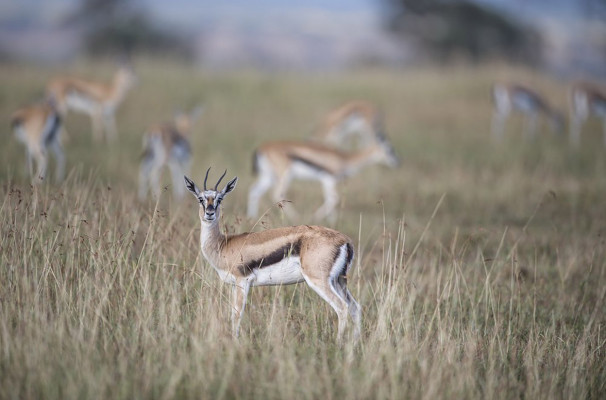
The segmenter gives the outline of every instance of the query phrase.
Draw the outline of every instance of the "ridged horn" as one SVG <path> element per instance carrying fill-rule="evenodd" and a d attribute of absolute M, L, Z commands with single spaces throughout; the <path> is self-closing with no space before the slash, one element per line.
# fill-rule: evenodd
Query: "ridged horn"
<path fill-rule="evenodd" d="M 217 188 L 219 184 L 225 175 L 226 175 L 227 169 L 226 169 L 222 176 L 219 179 L 216 184 L 214 188 L 215 191 L 217 191 Z"/>
<path fill-rule="evenodd" d="M 209 167 L 206 172 L 206 174 L 204 182 L 204 191 L 208 190 L 207 189 L 207 180 L 209 172 L 211 168 L 212 167 Z"/>

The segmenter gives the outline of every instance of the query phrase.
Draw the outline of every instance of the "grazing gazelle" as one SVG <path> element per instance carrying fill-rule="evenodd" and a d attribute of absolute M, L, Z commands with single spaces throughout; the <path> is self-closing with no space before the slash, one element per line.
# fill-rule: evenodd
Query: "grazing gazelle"
<path fill-rule="evenodd" d="M 92 118 L 93 137 L 98 141 L 104 134 L 113 140 L 117 133 L 115 119 L 115 111 L 124 99 L 127 93 L 135 83 L 136 77 L 130 66 L 122 66 L 116 72 L 111 83 L 107 84 L 73 77 L 62 77 L 51 80 L 47 86 L 47 95 L 54 100 L 60 113 L 64 115 L 70 110 L 87 114 Z"/>
<path fill-rule="evenodd" d="M 14 133 L 18 140 L 22 142 L 26 147 L 26 151 L 27 169 L 34 183 L 39 183 L 45 178 L 48 161 L 48 152 L 49 148 L 54 154 L 56 163 L 55 181 L 60 182 L 64 176 L 65 160 L 60 139 L 62 128 L 61 117 L 52 102 L 48 100 L 43 102 L 20 108 L 12 114 L 11 125 Z M 32 176 L 33 171 L 32 158 L 36 163 L 36 171 L 34 176 Z"/>
<path fill-rule="evenodd" d="M 578 145 L 580 142 L 580 136 L 583 123 L 587 120 L 590 114 L 602 119 L 603 127 L 603 142 L 606 147 L 606 91 L 592 84 L 584 82 L 580 82 L 572 85 L 570 92 L 570 139 L 573 145 Z"/>
<path fill-rule="evenodd" d="M 232 324 L 232 334 L 238 338 L 240 325 L 250 287 L 255 286 L 283 285 L 299 283 L 304 281 L 334 309 L 338 317 L 337 338 L 340 342 L 350 314 L 355 323 L 354 338 L 359 338 L 361 326 L 361 308 L 347 288 L 347 274 L 352 264 L 354 251 L 351 239 L 342 233 L 325 227 L 304 225 L 280 228 L 263 231 L 228 235 L 222 233 L 219 226 L 221 204 L 225 196 L 236 187 L 237 177 L 233 179 L 219 192 L 217 188 L 225 173 L 221 177 L 213 189 L 206 189 L 209 167 L 204 182 L 204 190 L 200 191 L 193 181 L 184 176 L 187 189 L 192 192 L 200 204 L 199 213 L 201 224 L 200 244 L 202 253 L 206 259 L 217 272 L 221 280 L 233 285 Z"/>
<path fill-rule="evenodd" d="M 499 141 L 502 140 L 506 121 L 512 111 L 517 111 L 521 113 L 525 116 L 525 135 L 531 138 L 535 136 L 538 115 L 543 114 L 549 120 L 552 131 L 559 133 L 563 130 L 563 118 L 561 113 L 550 106 L 544 98 L 530 89 L 521 85 L 496 83 L 493 87 L 492 91 L 494 107 L 492 125 L 491 131 L 494 139 Z"/>
<path fill-rule="evenodd" d="M 309 180 L 316 180 L 321 182 L 324 194 L 324 202 L 315 212 L 315 219 L 322 219 L 328 217 L 331 221 L 335 219 L 334 209 L 338 203 L 337 186 L 338 182 L 358 172 L 360 168 L 370 164 L 381 163 L 391 167 L 399 166 L 399 160 L 388 140 L 381 134 L 377 134 L 371 146 L 352 152 L 344 152 L 316 143 L 287 141 L 266 143 L 258 148 L 254 154 L 253 165 L 254 172 L 258 174 L 258 179 L 250 189 L 247 214 L 252 218 L 257 217 L 259 200 L 268 189 L 273 186 L 273 200 L 278 202 L 283 200 L 289 185 L 292 179 Z M 292 216 L 296 215 L 287 203 L 283 209 Z"/>
<path fill-rule="evenodd" d="M 315 132 L 314 136 L 326 142 L 342 146 L 346 144 L 345 141 L 351 137 L 357 136 L 360 143 L 363 146 L 373 140 L 375 135 L 379 134 L 383 134 L 383 129 L 382 118 L 376 107 L 372 104 L 366 101 L 351 101 L 331 111 L 326 115 L 319 127 Z"/>
<path fill-rule="evenodd" d="M 177 113 L 173 123 L 160 124 L 150 127 L 144 135 L 144 152 L 141 161 L 139 179 L 139 199 L 143 200 L 147 194 L 149 183 L 153 194 L 157 198 L 160 193 L 160 174 L 163 166 L 167 164 L 171 172 L 173 185 L 173 193 L 176 199 L 182 199 L 184 191 L 181 181 L 181 177 L 188 172 L 191 155 L 191 149 L 189 139 L 192 125 L 202 112 L 202 107 L 197 107 L 189 113 Z"/>

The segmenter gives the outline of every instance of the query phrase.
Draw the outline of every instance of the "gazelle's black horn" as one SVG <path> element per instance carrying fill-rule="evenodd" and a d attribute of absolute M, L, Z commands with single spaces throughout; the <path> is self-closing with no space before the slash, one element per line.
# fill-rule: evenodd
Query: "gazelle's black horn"
<path fill-rule="evenodd" d="M 208 175 L 211 168 L 212 167 L 209 167 L 206 172 L 206 174 L 204 182 L 204 191 L 208 190 L 207 189 L 207 187 L 206 187 Z"/>
<path fill-rule="evenodd" d="M 221 177 L 220 177 L 215 186 L 214 190 L 217 191 L 217 188 L 219 184 L 225 175 L 226 175 L 227 170 L 227 168 Z"/>

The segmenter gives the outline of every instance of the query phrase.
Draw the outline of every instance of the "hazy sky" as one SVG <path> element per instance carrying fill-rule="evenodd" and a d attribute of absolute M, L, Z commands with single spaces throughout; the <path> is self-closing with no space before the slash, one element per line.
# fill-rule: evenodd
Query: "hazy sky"
<path fill-rule="evenodd" d="M 307 18 L 308 15 L 323 14 L 338 18 L 356 18 L 373 23 L 380 23 L 380 11 L 386 0 L 313 0 L 295 1 L 273 0 L 230 0 L 226 2 L 212 0 L 134 0 L 147 7 L 154 16 L 163 22 L 194 29 L 201 24 L 220 17 L 236 21 L 252 21 L 274 16 L 283 15 Z M 32 21 L 44 23 L 54 23 L 81 1 L 79 0 L 0 0 L 0 21 L 4 24 L 16 21 Z M 478 2 L 506 10 L 521 17 L 534 18 L 545 16 L 564 18 L 570 17 L 577 18 L 582 10 L 577 0 L 477 0 Z"/>

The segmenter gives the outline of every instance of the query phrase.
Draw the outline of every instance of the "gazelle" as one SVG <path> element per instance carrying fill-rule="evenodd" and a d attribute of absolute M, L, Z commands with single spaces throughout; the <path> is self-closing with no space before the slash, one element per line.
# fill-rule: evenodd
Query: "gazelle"
<path fill-rule="evenodd" d="M 385 137 L 379 134 L 371 145 L 363 149 L 348 153 L 337 150 L 318 143 L 286 141 L 266 143 L 258 148 L 254 154 L 253 167 L 254 172 L 258 174 L 258 178 L 251 188 L 249 194 L 247 215 L 252 218 L 257 217 L 259 200 L 268 189 L 273 186 L 273 199 L 277 202 L 283 200 L 289 185 L 292 179 L 309 180 L 317 180 L 322 184 L 324 195 L 324 202 L 315 212 L 315 219 L 322 219 L 327 217 L 334 222 L 335 217 L 334 209 L 340 200 L 336 189 L 338 182 L 357 173 L 363 166 L 380 163 L 392 167 L 399 166 L 399 160 L 391 145 Z M 296 215 L 289 205 L 285 204 L 284 209 L 291 217 Z"/>
<path fill-rule="evenodd" d="M 179 113 L 175 115 L 174 122 L 155 125 L 149 128 L 143 137 L 144 149 L 140 167 L 139 180 L 139 199 L 143 200 L 147 194 L 149 183 L 153 194 L 157 198 L 160 193 L 160 174 L 163 166 L 167 165 L 171 171 L 173 186 L 173 193 L 176 199 L 182 199 L 184 189 L 180 182 L 182 176 L 189 171 L 191 148 L 189 140 L 192 125 L 201 114 L 203 108 L 197 107 L 189 113 Z"/>
<path fill-rule="evenodd" d="M 514 84 L 504 84 L 498 83 L 493 86 L 492 91 L 494 107 L 491 131 L 494 139 L 500 141 L 503 137 L 506 121 L 512 111 L 517 111 L 521 113 L 525 116 L 525 135 L 532 138 L 536 135 L 537 119 L 539 114 L 544 114 L 550 123 L 552 131 L 559 133 L 563 130 L 563 118 L 561 113 L 555 109 L 551 107 L 545 99 L 537 93 L 526 87 Z"/>
<path fill-rule="evenodd" d="M 70 110 L 87 114 L 91 117 L 93 134 L 95 140 L 100 140 L 103 134 L 108 138 L 114 139 L 117 133 L 115 118 L 115 111 L 124 99 L 127 93 L 135 83 L 136 77 L 131 67 L 122 65 L 115 73 L 111 83 L 107 84 L 73 77 L 62 77 L 51 80 L 47 86 L 47 95 L 54 100 L 60 113 L 64 115 Z"/>
<path fill-rule="evenodd" d="M 383 134 L 383 127 L 382 118 L 379 112 L 375 106 L 368 101 L 351 101 L 329 112 L 325 117 L 319 127 L 315 132 L 315 137 L 332 144 L 343 146 L 348 138 L 353 136 L 357 136 L 362 146 L 366 145 L 373 140 L 376 134 Z"/>
<path fill-rule="evenodd" d="M 22 142 L 26 147 L 26 158 L 28 172 L 31 177 L 33 171 L 32 158 L 36 163 L 36 171 L 34 176 L 32 177 L 33 183 L 40 183 L 45 178 L 48 161 L 48 150 L 52 151 L 55 157 L 56 167 L 55 179 L 58 183 L 63 179 L 65 164 L 65 159 L 61 143 L 62 124 L 60 115 L 51 101 L 46 101 L 39 103 L 21 108 L 14 112 L 11 119 L 11 125 L 14 133 L 18 140 Z"/>
<path fill-rule="evenodd" d="M 602 89 L 595 85 L 585 82 L 580 82 L 572 85 L 570 92 L 570 139 L 573 145 L 578 145 L 580 142 L 580 136 L 583 123 L 587 120 L 590 114 L 602 119 L 603 129 L 603 142 L 606 147 L 606 90 Z"/>
<path fill-rule="evenodd" d="M 207 189 L 206 184 L 210 167 L 204 181 L 204 190 L 200 191 L 194 182 L 188 178 L 184 177 L 187 189 L 192 192 L 200 204 L 199 215 L 201 223 L 200 244 L 202 253 L 208 262 L 217 272 L 221 280 L 233 285 L 232 324 L 232 333 L 237 338 L 239 334 L 240 324 L 247 300 L 248 293 L 251 286 L 285 285 L 299 283 L 304 281 L 334 309 L 338 318 L 337 340 L 341 341 L 350 314 L 355 323 L 354 337 L 359 338 L 361 326 L 361 308 L 347 288 L 347 274 L 352 264 L 354 251 L 351 239 L 340 232 L 322 226 L 297 226 L 280 228 L 257 232 L 226 235 L 221 232 L 219 222 L 222 202 L 225 196 L 236 187 L 237 177 L 228 182 L 221 191 L 216 190 L 225 173 L 220 178 L 213 189 Z"/>

